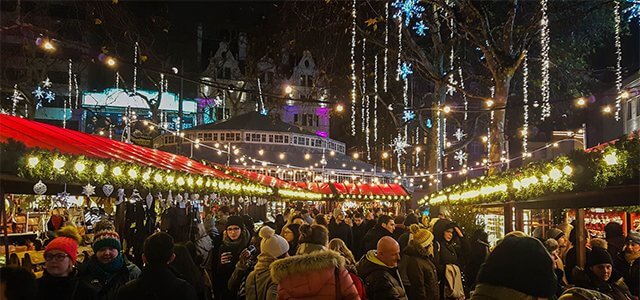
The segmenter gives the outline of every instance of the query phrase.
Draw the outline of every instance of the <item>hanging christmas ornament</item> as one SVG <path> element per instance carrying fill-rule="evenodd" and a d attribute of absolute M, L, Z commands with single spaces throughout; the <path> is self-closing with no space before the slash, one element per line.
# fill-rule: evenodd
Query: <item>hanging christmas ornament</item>
<path fill-rule="evenodd" d="M 33 191 L 38 195 L 42 195 L 47 192 L 47 187 L 40 179 L 33 187 Z"/>
<path fill-rule="evenodd" d="M 82 194 L 86 195 L 88 197 L 95 194 L 95 186 L 94 186 L 89 183 L 87 183 L 83 188 Z"/>
<path fill-rule="evenodd" d="M 123 188 L 119 188 L 117 192 L 118 194 L 118 200 L 116 201 L 116 205 L 118 205 L 124 202 L 125 190 Z"/>
<path fill-rule="evenodd" d="M 102 190 L 105 196 L 108 197 L 112 194 L 114 190 L 114 186 L 109 184 L 105 184 L 107 185 L 103 185 Z"/>
<path fill-rule="evenodd" d="M 454 136 L 458 142 L 465 138 L 466 137 L 466 133 L 464 133 L 464 132 L 461 128 L 457 128 L 455 134 L 454 132 Z"/>
<path fill-rule="evenodd" d="M 468 154 L 462 150 L 457 150 L 454 155 L 454 159 L 458 161 L 460 166 L 462 166 L 464 165 L 466 160 L 467 160 Z"/>
<path fill-rule="evenodd" d="M 149 192 L 145 199 L 146 205 L 147 207 L 151 207 L 153 203 L 154 198 L 153 197 L 151 193 Z"/>
<path fill-rule="evenodd" d="M 167 199 L 167 203 L 168 201 L 169 205 L 174 205 L 174 200 L 172 195 L 172 191 L 169 191 L 168 194 Z"/>
<path fill-rule="evenodd" d="M 137 189 L 133 189 L 132 193 L 129 200 L 130 203 L 134 203 L 138 201 L 142 200 L 142 198 L 138 190 Z"/>

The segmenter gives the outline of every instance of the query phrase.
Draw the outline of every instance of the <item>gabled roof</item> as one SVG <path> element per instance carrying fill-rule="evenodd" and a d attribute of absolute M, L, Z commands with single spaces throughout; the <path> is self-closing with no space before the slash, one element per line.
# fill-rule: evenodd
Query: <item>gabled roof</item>
<path fill-rule="evenodd" d="M 286 123 L 271 117 L 263 115 L 256 111 L 252 111 L 220 122 L 208 124 L 204 124 L 187 129 L 186 131 L 205 130 L 246 130 L 261 131 L 286 132 L 310 135 L 316 135 L 313 133 L 302 129 L 294 125 Z"/>

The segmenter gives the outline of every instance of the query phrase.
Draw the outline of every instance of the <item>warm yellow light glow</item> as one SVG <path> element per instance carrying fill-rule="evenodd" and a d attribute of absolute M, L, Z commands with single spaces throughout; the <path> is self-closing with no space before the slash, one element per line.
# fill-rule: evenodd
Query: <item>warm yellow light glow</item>
<path fill-rule="evenodd" d="M 280 153 L 279 155 L 279 159 L 283 160 L 285 158 L 285 154 L 284 153 Z"/>
<path fill-rule="evenodd" d="M 138 175 L 136 170 L 135 169 L 131 169 L 128 171 L 128 175 L 133 179 L 137 178 Z"/>
<path fill-rule="evenodd" d="M 290 86 L 286 86 L 285 89 L 285 93 L 287 94 L 291 94 L 293 92 L 293 88 Z"/>
<path fill-rule="evenodd" d="M 58 158 L 54 160 L 53 165 L 54 168 L 59 170 L 63 168 L 65 164 L 65 161 L 61 159 Z"/>
<path fill-rule="evenodd" d="M 122 175 L 122 170 L 121 168 L 117 166 L 118 167 L 114 167 L 112 170 L 113 175 L 118 176 Z"/>
<path fill-rule="evenodd" d="M 76 162 L 76 164 L 74 166 L 75 170 L 79 173 L 83 172 L 86 168 L 86 165 L 82 162 Z"/>
<path fill-rule="evenodd" d="M 359 157 L 359 153 L 356 152 L 352 154 L 352 156 L 354 159 L 358 159 Z"/>
<path fill-rule="evenodd" d="M 185 181 L 183 177 L 178 177 L 176 181 L 176 183 L 180 186 L 184 185 L 185 183 Z"/>
<path fill-rule="evenodd" d="M 382 154 L 382 158 L 385 159 L 386 159 L 390 156 L 389 155 L 387 152 L 383 152 Z"/>
<path fill-rule="evenodd" d="M 158 174 L 155 174 L 154 177 L 155 182 L 160 183 L 162 183 L 163 178 L 162 175 Z"/>
<path fill-rule="evenodd" d="M 586 106 L 587 103 L 585 98 L 578 98 L 576 101 L 576 105 L 579 107 L 583 107 Z"/>
<path fill-rule="evenodd" d="M 102 164 L 100 164 L 95 167 L 95 171 L 98 175 L 102 175 L 105 171 L 105 166 Z"/>
<path fill-rule="evenodd" d="M 606 114 L 608 114 L 612 112 L 611 106 L 607 105 L 608 106 L 604 106 L 602 109 L 602 112 Z"/>
<path fill-rule="evenodd" d="M 618 163 L 618 160 L 617 156 L 615 152 L 611 152 L 603 157 L 604 160 L 606 164 L 607 165 L 609 166 L 614 165 Z"/>
<path fill-rule="evenodd" d="M 451 111 L 451 107 L 447 106 L 446 105 L 443 109 L 443 112 L 446 113 L 450 113 Z"/>
<path fill-rule="evenodd" d="M 264 153 L 264 150 L 262 149 L 261 148 L 258 152 L 258 153 L 261 157 Z"/>
<path fill-rule="evenodd" d="M 336 104 L 336 111 L 339 112 L 343 112 L 344 110 L 344 106 L 342 104 L 338 104 L 337 106 Z"/>
<path fill-rule="evenodd" d="M 570 166 L 565 166 L 562 171 L 567 175 L 571 175 L 573 171 L 572 167 Z"/>
<path fill-rule="evenodd" d="M 35 157 L 30 157 L 28 160 L 28 166 L 32 168 L 36 167 L 39 162 L 39 158 Z"/>
<path fill-rule="evenodd" d="M 491 99 L 489 99 L 485 101 L 485 105 L 489 108 L 493 106 L 494 105 L 494 101 Z"/>

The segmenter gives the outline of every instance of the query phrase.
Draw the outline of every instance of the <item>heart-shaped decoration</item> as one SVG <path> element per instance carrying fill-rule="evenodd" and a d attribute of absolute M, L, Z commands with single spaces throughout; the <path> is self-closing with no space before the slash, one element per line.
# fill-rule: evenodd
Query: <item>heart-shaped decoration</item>
<path fill-rule="evenodd" d="M 44 194 L 47 190 L 47 186 L 40 180 L 33 186 L 33 190 L 36 194 L 40 195 Z"/>
<path fill-rule="evenodd" d="M 105 195 L 105 196 L 109 197 L 113 192 L 114 190 L 114 186 L 109 184 L 105 185 L 103 185 L 102 190 Z"/>

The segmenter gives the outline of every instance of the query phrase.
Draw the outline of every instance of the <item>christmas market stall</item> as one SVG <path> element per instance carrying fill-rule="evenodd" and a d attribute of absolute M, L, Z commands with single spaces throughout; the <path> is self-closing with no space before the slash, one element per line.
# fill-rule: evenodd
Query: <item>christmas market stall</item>
<path fill-rule="evenodd" d="M 200 163 L 182 156 L 112 140 L 104 137 L 82 133 L 7 115 L 0 115 L 0 147 L 1 155 L 0 193 L 2 197 L 2 216 L 3 252 L 6 258 L 22 250 L 37 249 L 38 245 L 30 246 L 65 224 L 75 225 L 88 234 L 97 220 L 106 217 L 112 219 L 125 243 L 129 249 L 141 250 L 140 244 L 148 234 L 160 227 L 173 227 L 174 233 L 181 233 L 187 238 L 194 220 L 198 220 L 206 206 L 225 198 L 244 197 L 275 197 L 279 194 L 291 193 L 290 198 L 303 197 L 313 193 L 287 189 L 283 186 L 274 187 L 231 175 L 227 172 Z M 92 239 L 87 234 L 87 244 Z M 165 217 L 171 222 L 164 222 Z"/>
<path fill-rule="evenodd" d="M 603 224 L 610 221 L 621 223 L 626 230 L 640 230 L 637 226 L 637 212 L 640 196 L 639 176 L 640 170 L 640 139 L 636 133 L 617 140 L 583 151 L 576 151 L 566 155 L 557 157 L 551 161 L 533 162 L 523 168 L 510 170 L 490 176 L 472 179 L 445 189 L 421 199 L 420 205 L 438 206 L 454 210 L 472 207 L 479 210 L 491 210 L 495 216 L 496 207 L 502 209 L 501 226 L 493 227 L 504 232 L 493 232 L 494 236 L 501 237 L 503 233 L 519 230 L 542 239 L 546 238 L 547 229 L 554 227 L 565 231 L 568 237 L 572 222 L 576 232 L 578 249 L 584 249 L 586 229 L 591 236 L 601 236 Z M 579 263 L 584 264 L 585 255 L 583 251 L 579 256 Z"/>
<path fill-rule="evenodd" d="M 409 200 L 410 196 L 406 189 L 401 185 L 397 184 L 374 184 L 336 183 L 332 183 L 337 199 L 342 202 L 343 206 L 348 207 L 361 206 L 368 209 L 377 208 L 375 207 L 392 209 L 396 215 L 402 208 L 404 201 Z"/>

